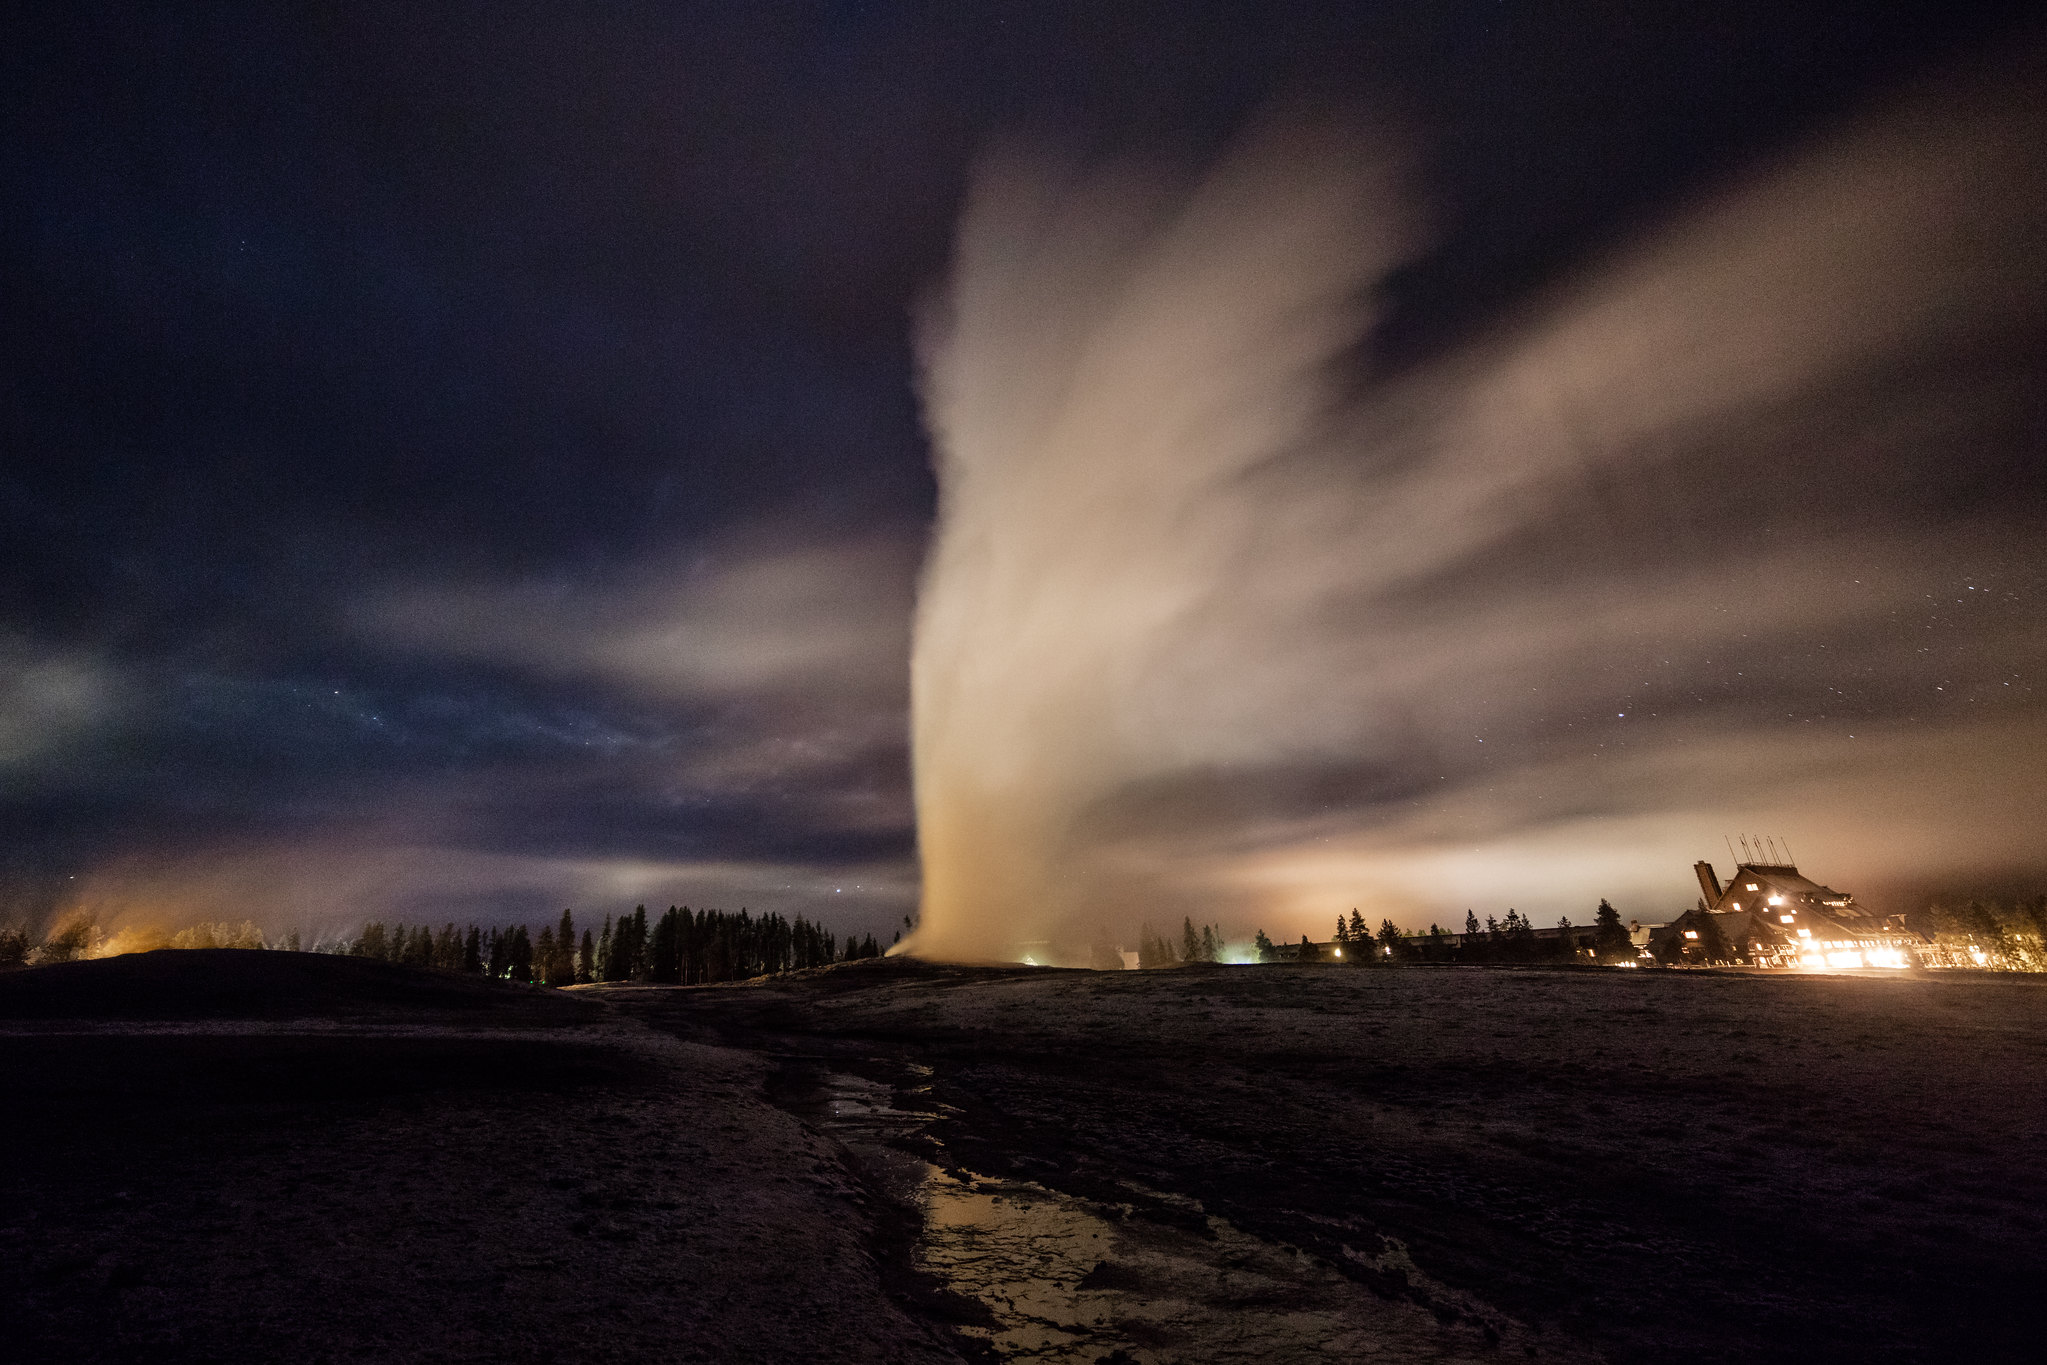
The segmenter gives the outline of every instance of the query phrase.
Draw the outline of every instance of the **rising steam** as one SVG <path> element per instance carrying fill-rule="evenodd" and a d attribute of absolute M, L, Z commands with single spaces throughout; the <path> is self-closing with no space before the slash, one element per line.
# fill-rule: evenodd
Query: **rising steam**
<path fill-rule="evenodd" d="M 1978 502 L 1923 516 L 1925 475 L 2027 403 L 2023 374 L 1969 360 L 1974 389 L 1956 397 L 1955 360 L 2038 328 L 2041 161 L 2009 91 L 1893 115 L 1756 178 L 1455 356 L 1374 386 L 1356 383 L 1376 286 L 1415 244 L 1396 163 L 1364 137 L 1297 123 L 1263 127 L 1197 180 L 1011 152 L 985 165 L 963 214 L 949 291 L 923 334 L 924 399 L 940 477 L 940 518 L 918 605 L 912 668 L 914 771 L 925 890 L 915 951 L 937 957 L 1083 959 L 1090 939 L 1211 911 L 1324 933 L 1329 915 L 1359 904 L 1414 922 L 1482 895 L 1537 903 L 1565 877 L 1579 899 L 1677 886 L 1709 837 L 1780 810 L 1822 855 L 1926 845 L 1971 816 L 1895 799 L 1901 761 L 1995 782 L 2036 819 L 2047 796 L 2013 755 L 2044 735 L 2037 703 L 1905 723 L 1920 676 L 1885 651 L 1884 623 L 1961 568 L 1995 576 L 2010 518 Z M 2015 616 L 1971 667 L 1971 685 L 2041 662 L 2038 637 Z M 1787 641 L 1837 651 L 1819 668 L 1784 663 Z M 1853 674 L 1861 691 L 1829 717 L 1815 704 Z M 1995 860 L 2013 850 L 1978 827 L 1966 856 Z"/>

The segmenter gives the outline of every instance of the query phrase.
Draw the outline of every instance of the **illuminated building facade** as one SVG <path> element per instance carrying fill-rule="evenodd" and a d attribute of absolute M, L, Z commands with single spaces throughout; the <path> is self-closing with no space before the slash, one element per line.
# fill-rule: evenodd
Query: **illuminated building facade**
<path fill-rule="evenodd" d="M 1660 929 L 1651 947 L 1663 961 L 1741 961 L 1755 966 L 1789 968 L 1902 968 L 1929 965 L 1931 942 L 1905 925 L 1904 916 L 1879 917 L 1860 905 L 1852 895 L 1811 881 L 1790 864 L 1740 863 L 1724 887 L 1710 862 L 1701 861 L 1694 865 L 1701 892 L 1699 907 Z"/>

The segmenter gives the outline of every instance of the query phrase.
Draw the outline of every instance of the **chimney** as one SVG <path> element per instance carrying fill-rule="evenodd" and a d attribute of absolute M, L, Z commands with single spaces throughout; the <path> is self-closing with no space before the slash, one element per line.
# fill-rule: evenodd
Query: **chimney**
<path fill-rule="evenodd" d="M 1722 890 L 1712 865 L 1705 861 L 1696 862 L 1694 869 L 1700 886 L 1705 895 L 1707 905 L 1709 909 L 1717 905 L 1722 895 Z"/>

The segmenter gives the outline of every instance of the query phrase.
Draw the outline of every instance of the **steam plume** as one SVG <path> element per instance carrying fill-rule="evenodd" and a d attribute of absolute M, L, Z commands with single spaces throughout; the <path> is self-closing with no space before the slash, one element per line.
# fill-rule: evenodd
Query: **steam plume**
<path fill-rule="evenodd" d="M 1407 920 L 1519 884 L 1524 907 L 1569 879 L 1577 898 L 1674 886 L 1712 833 L 1776 810 L 1823 856 L 1922 850 L 1976 815 L 1964 796 L 1944 816 L 1877 797 L 1841 820 L 1845 792 L 2002 783 L 1995 838 L 1974 827 L 1969 857 L 2010 860 L 2047 793 L 2010 754 L 2041 751 L 2038 702 L 1995 687 L 2000 670 L 2038 668 L 2043 647 L 2018 614 L 1985 614 L 1986 648 L 1967 665 L 1886 651 L 1885 621 L 1962 572 L 2010 581 L 2038 568 L 1999 549 L 2037 509 L 1968 499 L 1989 432 L 2030 412 L 2025 366 L 1982 362 L 1987 349 L 2037 356 L 2043 168 L 2012 90 L 1897 110 L 1751 179 L 1453 356 L 1354 395 L 1356 345 L 1372 325 L 1371 292 L 1412 241 L 1394 161 L 1358 137 L 1296 123 L 1262 128 L 1192 183 L 1128 166 L 1090 169 L 1014 150 L 987 163 L 964 210 L 949 293 L 926 327 L 924 400 L 938 465 L 941 517 L 919 598 L 912 668 L 914 768 L 925 899 L 915 951 L 947 958 L 1015 957 L 1027 943 L 1074 960 L 1097 933 L 1221 908 L 1324 932 L 1328 915 L 1360 903 Z M 1908 775 L 1889 767 L 1929 733 L 1915 689 L 1963 669 L 1998 708 L 1932 716 L 1944 758 Z M 1838 651 L 1818 665 L 1785 662 L 1791 642 Z M 1929 518 L 1928 480 L 1956 494 Z M 1764 486 L 1741 516 L 1728 491 Z"/>

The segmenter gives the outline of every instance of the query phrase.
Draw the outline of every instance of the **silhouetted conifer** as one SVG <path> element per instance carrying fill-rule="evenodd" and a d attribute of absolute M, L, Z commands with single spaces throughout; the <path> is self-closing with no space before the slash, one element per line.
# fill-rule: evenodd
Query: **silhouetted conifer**
<path fill-rule="evenodd" d="M 648 978 L 653 981 L 678 985 L 682 980 L 682 910 L 676 906 L 672 906 L 654 923 L 648 955 Z"/>
<path fill-rule="evenodd" d="M 1403 947 L 1403 935 L 1390 919 L 1382 919 L 1382 924 L 1377 934 L 1378 948 L 1377 960 L 1384 962 L 1391 962 L 1401 955 Z"/>
<path fill-rule="evenodd" d="M 523 983 L 533 982 L 534 945 L 524 925 L 512 928 L 507 949 L 508 975 L 512 980 Z"/>
<path fill-rule="evenodd" d="M 1597 961 L 1610 963 L 1627 961 L 1635 957 L 1635 949 L 1627 929 L 1622 923 L 1617 911 L 1603 898 L 1595 914 L 1593 948 Z"/>

